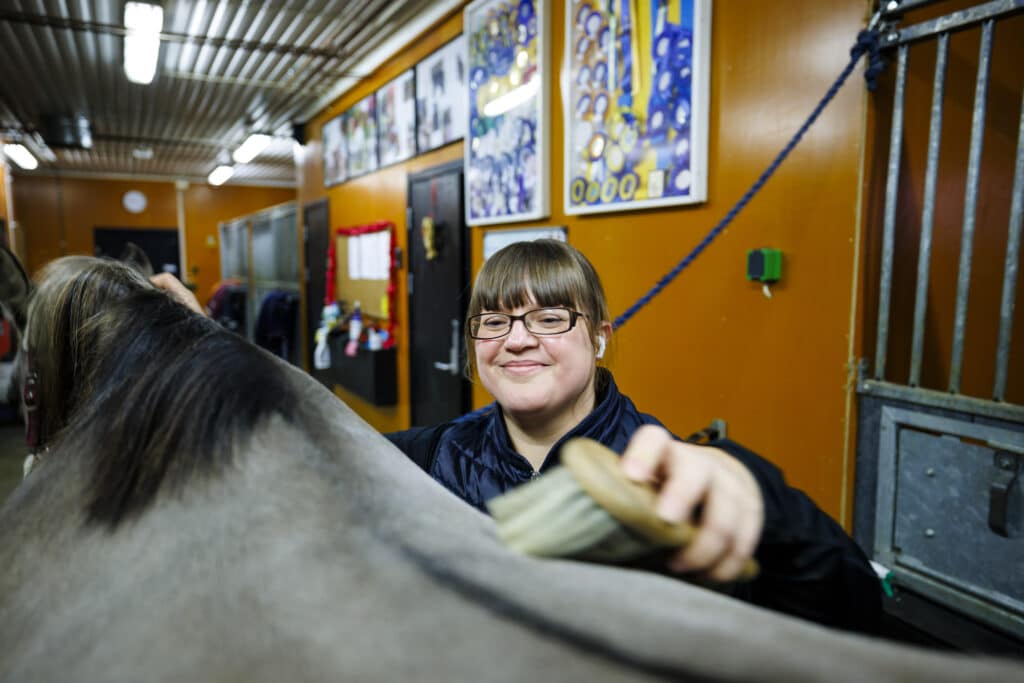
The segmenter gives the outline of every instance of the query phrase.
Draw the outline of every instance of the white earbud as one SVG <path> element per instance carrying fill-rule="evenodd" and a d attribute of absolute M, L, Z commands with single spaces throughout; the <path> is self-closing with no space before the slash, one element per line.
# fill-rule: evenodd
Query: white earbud
<path fill-rule="evenodd" d="M 606 341 L 604 335 L 598 337 L 598 341 L 596 355 L 596 359 L 602 359 L 606 349 Z"/>

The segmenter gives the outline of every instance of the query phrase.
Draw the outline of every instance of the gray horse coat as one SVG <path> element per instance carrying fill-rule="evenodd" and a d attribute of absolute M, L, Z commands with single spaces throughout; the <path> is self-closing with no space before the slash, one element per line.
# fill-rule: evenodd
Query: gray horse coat
<path fill-rule="evenodd" d="M 152 292 L 142 292 L 100 326 L 88 326 L 96 311 L 80 316 L 68 334 L 86 334 L 69 347 L 78 360 L 68 391 L 79 396 L 38 466 L 0 509 L 0 681 L 588 681 L 983 681 L 1021 680 L 1024 670 L 1012 663 L 925 652 L 836 632 L 752 607 L 707 590 L 655 575 L 564 561 L 533 559 L 512 554 L 498 541 L 491 521 L 447 493 L 316 381 Z M 183 334 L 151 350 L 145 377 L 134 377 L 134 345 L 151 319 L 159 327 L 164 315 L 181 317 L 170 329 L 194 326 L 204 341 L 196 344 Z M 243 416 L 234 422 L 218 417 L 225 430 L 208 446 L 193 438 L 206 432 L 220 406 L 235 406 Z M 12 291 L 9 277 L 0 290 L 7 308 L 22 306 L 27 292 Z M 34 324 L 42 324 L 42 308 L 33 308 L 28 319 L 30 343 Z M 35 360 L 42 377 L 48 364 L 41 356 Z M 137 460 L 160 457 L 158 468 Z"/>

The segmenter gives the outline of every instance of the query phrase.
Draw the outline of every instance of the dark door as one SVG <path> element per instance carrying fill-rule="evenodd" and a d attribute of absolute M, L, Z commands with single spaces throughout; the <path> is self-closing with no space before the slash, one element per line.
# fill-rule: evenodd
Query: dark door
<path fill-rule="evenodd" d="M 327 253 L 329 242 L 329 224 L 328 199 L 324 199 L 304 205 L 303 209 L 305 278 L 306 282 L 306 339 L 304 356 L 307 370 L 313 371 L 313 353 L 315 346 L 314 335 L 320 324 L 321 313 L 324 303 Z"/>
<path fill-rule="evenodd" d="M 134 243 L 148 256 L 155 272 L 169 272 L 180 278 L 182 277 L 180 259 L 178 231 L 174 229 L 132 229 L 95 227 L 94 232 L 94 252 L 96 256 L 120 259 L 127 243 Z"/>
<path fill-rule="evenodd" d="M 464 220 L 462 193 L 462 162 L 454 162 L 409 177 L 408 189 L 409 202 L 408 225 L 410 340 L 410 386 L 411 420 L 413 426 L 424 426 L 447 421 L 467 411 L 470 404 L 470 385 L 464 374 L 465 352 L 462 336 L 463 323 L 468 297 L 468 237 Z"/>

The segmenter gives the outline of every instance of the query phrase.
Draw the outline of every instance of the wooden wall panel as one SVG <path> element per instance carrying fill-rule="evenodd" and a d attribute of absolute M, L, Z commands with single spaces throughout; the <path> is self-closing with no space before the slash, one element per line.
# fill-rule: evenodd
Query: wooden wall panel
<path fill-rule="evenodd" d="M 296 190 L 289 188 L 279 188 L 224 185 L 216 187 L 205 184 L 191 184 L 184 194 L 186 241 L 189 279 L 196 284 L 196 294 L 204 304 L 211 295 L 213 287 L 221 280 L 218 224 L 237 217 L 247 215 L 275 205 L 296 200 Z M 295 240 L 299 241 L 301 237 L 297 222 Z"/>
<path fill-rule="evenodd" d="M 177 228 L 177 191 L 173 182 L 106 180 L 16 175 L 12 182 L 15 214 L 26 243 L 28 270 L 33 272 L 48 261 L 66 254 L 93 254 L 93 228 L 97 226 L 131 228 Z M 203 303 L 208 299 L 212 285 L 220 279 L 219 252 L 216 240 L 218 222 L 294 199 L 296 194 L 294 189 L 229 186 L 214 187 L 202 184 L 191 186 L 184 192 L 187 280 L 195 283 L 197 296 Z M 122 208 L 121 197 L 130 189 L 142 191 L 149 201 L 146 210 L 138 214 L 130 214 Z M 207 239 L 212 236 L 215 241 L 211 246 Z"/>

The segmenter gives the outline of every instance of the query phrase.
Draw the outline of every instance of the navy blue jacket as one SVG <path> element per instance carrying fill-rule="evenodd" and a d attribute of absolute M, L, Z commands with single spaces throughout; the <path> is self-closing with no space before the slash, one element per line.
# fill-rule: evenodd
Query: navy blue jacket
<path fill-rule="evenodd" d="M 709 443 L 737 458 L 750 470 L 761 488 L 765 509 L 765 526 L 755 555 L 761 566 L 761 573 L 753 582 L 731 586 L 728 591 L 740 599 L 829 625 L 868 632 L 876 632 L 881 616 L 881 586 L 865 555 L 841 527 L 818 508 L 804 493 L 787 486 L 780 471 L 766 460 L 730 440 L 719 440 Z M 532 465 L 513 448 L 499 406 L 492 410 L 440 425 L 392 433 L 385 435 L 432 477 L 464 501 L 486 512 L 486 501 L 536 476 Z M 643 424 L 661 424 L 654 417 L 639 412 L 629 398 L 619 392 L 609 373 L 600 382 L 605 385 L 594 411 L 553 446 L 540 469 L 540 473 L 558 464 L 561 445 L 570 438 L 582 436 L 596 440 L 621 454 L 635 430 Z"/>

